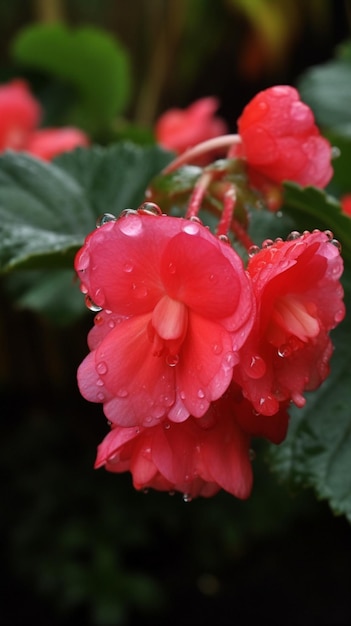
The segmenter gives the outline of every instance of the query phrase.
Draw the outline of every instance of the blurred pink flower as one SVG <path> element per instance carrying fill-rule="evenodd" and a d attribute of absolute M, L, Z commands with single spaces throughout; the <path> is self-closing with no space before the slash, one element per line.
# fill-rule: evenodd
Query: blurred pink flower
<path fill-rule="evenodd" d="M 161 115 L 155 125 L 155 133 L 157 142 L 166 149 L 173 150 L 179 154 L 191 147 L 204 141 L 227 133 L 227 125 L 221 118 L 214 115 L 219 105 L 219 101 L 213 97 L 205 97 L 194 102 L 188 108 L 182 109 L 178 108 L 170 109 Z"/>
<path fill-rule="evenodd" d="M 42 114 L 40 105 L 32 94 L 26 81 L 18 79 L 0 86 L 0 151 L 11 150 L 27 152 L 41 159 L 50 160 L 62 152 L 70 151 L 79 146 L 86 146 L 90 143 L 87 135 L 82 131 L 76 128 L 65 127 L 61 128 L 38 129 Z"/>

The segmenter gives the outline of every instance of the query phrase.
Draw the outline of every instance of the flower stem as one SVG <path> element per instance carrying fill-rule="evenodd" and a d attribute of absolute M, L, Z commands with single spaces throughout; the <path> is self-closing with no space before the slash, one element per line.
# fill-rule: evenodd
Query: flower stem
<path fill-rule="evenodd" d="M 190 218 L 196 216 L 199 212 L 204 196 L 213 177 L 213 173 L 209 171 L 205 171 L 200 177 L 197 182 L 191 195 L 188 205 L 186 215 L 185 217 L 189 219 Z"/>
<path fill-rule="evenodd" d="M 234 144 L 239 145 L 241 144 L 241 139 L 239 135 L 235 134 L 230 134 L 221 136 L 208 140 L 190 148 L 175 159 L 163 170 L 162 174 L 167 174 L 177 169 L 183 165 L 193 161 L 207 153 L 216 150 L 228 148 L 232 148 Z"/>

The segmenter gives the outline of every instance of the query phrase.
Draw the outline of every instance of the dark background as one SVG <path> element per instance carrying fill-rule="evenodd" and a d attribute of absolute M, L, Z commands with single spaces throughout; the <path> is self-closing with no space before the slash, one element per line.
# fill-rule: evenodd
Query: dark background
<path fill-rule="evenodd" d="M 76 386 L 76 368 L 87 352 L 86 335 L 93 322 L 90 312 L 68 326 L 18 308 L 2 288 L 0 316 L 0 379 L 2 427 L 0 460 L 2 480 L 1 533 L 2 555 L 0 624 L 101 625 L 250 624 L 254 622 L 294 625 L 344 625 L 351 623 L 351 530 L 345 518 L 338 518 L 308 490 L 296 493 L 271 473 L 264 461 L 266 446 L 256 441 L 255 486 L 249 501 L 240 503 L 224 492 L 212 499 L 184 503 L 179 495 L 134 492 L 129 475 L 113 475 L 93 469 L 96 446 L 108 430 L 100 407 L 82 400 Z M 127 114 L 132 121 L 151 126 L 159 114 L 169 106 L 185 106 L 198 97 L 217 94 L 221 102 L 220 112 L 232 129 L 245 103 L 260 89 L 276 83 L 294 83 L 307 67 L 330 60 L 337 45 L 350 36 L 349 3 L 336 1 L 264 3 L 285 6 L 284 37 L 273 46 L 239 2 L 204 0 L 147 0 L 32 2 L 0 0 L 0 71 L 4 81 L 16 73 L 8 50 L 13 38 L 22 26 L 59 17 L 72 26 L 90 23 L 118 37 L 131 54 L 134 80 L 133 96 Z"/>

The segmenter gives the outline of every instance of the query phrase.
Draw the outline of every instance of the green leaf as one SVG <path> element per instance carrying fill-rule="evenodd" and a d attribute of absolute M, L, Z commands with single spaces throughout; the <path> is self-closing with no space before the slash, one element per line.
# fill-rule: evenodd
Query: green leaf
<path fill-rule="evenodd" d="M 331 230 L 342 246 L 342 254 L 345 259 L 351 260 L 351 221 L 350 217 L 344 214 L 339 203 L 334 197 L 319 189 L 312 187 L 303 188 L 296 184 L 287 182 L 284 186 L 285 190 L 283 210 L 283 214 L 291 216 L 294 220 L 298 230 L 312 230 L 317 228 L 321 230 Z"/>
<path fill-rule="evenodd" d="M 335 349 L 331 364 L 331 375 L 316 392 L 309 394 L 306 406 L 301 410 L 294 408 L 290 411 L 291 417 L 288 437 L 282 445 L 270 449 L 269 457 L 272 467 L 282 480 L 290 482 L 292 486 L 312 487 L 320 499 L 327 499 L 333 511 L 337 514 L 344 514 L 351 522 L 351 423 L 350 400 L 350 342 L 351 324 L 350 317 L 346 317 L 340 326 L 332 332 L 332 338 Z M 351 308 L 351 269 L 348 265 L 343 278 L 345 289 L 345 298 L 347 310 Z"/>
<path fill-rule="evenodd" d="M 15 61 L 22 65 L 48 74 L 68 83 L 76 89 L 79 100 L 72 122 L 85 127 L 90 131 L 96 131 L 111 124 L 115 116 L 123 111 L 128 102 L 130 91 L 130 72 L 128 55 L 119 42 L 105 32 L 92 27 L 84 27 L 73 30 L 61 24 L 39 24 L 27 28 L 20 32 L 13 43 L 12 54 Z"/>
<path fill-rule="evenodd" d="M 117 215 L 125 208 L 136 207 L 143 201 L 148 183 L 171 159 L 171 155 L 156 146 L 142 147 L 124 143 L 105 148 L 79 149 L 61 157 L 49 164 L 24 154 L 9 152 L 0 157 L 0 270 L 5 271 L 16 268 L 45 268 L 49 267 L 64 268 L 71 267 L 75 253 L 82 244 L 86 235 L 94 229 L 97 216 L 108 211 Z"/>
<path fill-rule="evenodd" d="M 346 55 L 341 59 L 333 60 L 323 65 L 312 67 L 307 70 L 302 76 L 298 82 L 298 87 L 302 100 L 308 104 L 312 109 L 316 117 L 318 123 L 322 126 L 339 134 L 351 136 L 351 110 L 350 106 L 351 98 L 351 57 L 348 59 Z"/>

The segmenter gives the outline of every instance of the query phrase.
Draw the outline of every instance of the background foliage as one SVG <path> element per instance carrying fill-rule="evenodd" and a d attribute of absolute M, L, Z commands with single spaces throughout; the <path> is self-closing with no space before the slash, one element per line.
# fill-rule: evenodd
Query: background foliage
<path fill-rule="evenodd" d="M 296 84 L 340 155 L 335 161 L 335 175 L 326 193 L 286 184 L 283 215 L 255 214 L 251 234 L 259 241 L 269 236 L 283 236 L 294 228 L 331 228 L 342 244 L 346 267 L 343 279 L 348 310 L 350 306 L 351 221 L 341 214 L 338 198 L 351 190 L 350 168 L 351 150 L 351 55 L 348 2 L 240 0 L 166 0 L 38 2 L 0 1 L 1 62 L 0 77 L 4 81 L 16 75 L 28 77 L 45 111 L 44 124 L 74 123 L 89 131 L 98 146 L 61 156 L 48 166 L 21 154 L 0 156 L 1 318 L 0 386 L 3 416 L 0 461 L 4 482 L 1 541 L 4 555 L 0 622 L 11 624 L 88 624 L 95 625 L 251 623 L 255 618 L 277 624 L 350 624 L 351 484 L 351 415 L 349 397 L 350 316 L 332 335 L 336 346 L 331 377 L 315 395 L 311 393 L 305 410 L 293 411 L 289 436 L 283 445 L 272 448 L 255 441 L 255 488 L 249 501 L 240 503 L 227 494 L 186 504 L 178 496 L 134 492 L 129 478 L 92 470 L 96 446 L 107 430 L 100 408 L 83 401 L 76 387 L 75 370 L 87 351 L 86 335 L 93 318 L 85 309 L 71 269 L 73 254 L 100 214 L 138 205 L 149 181 L 172 157 L 153 144 L 152 123 L 168 106 L 185 106 L 198 97 L 215 93 L 221 100 L 221 112 L 234 132 L 237 114 L 256 91 L 276 83 Z"/>

